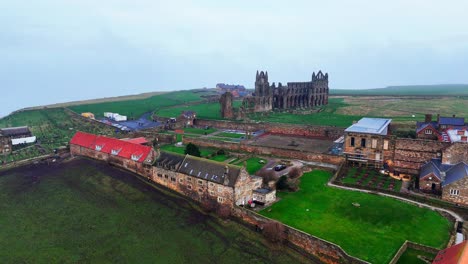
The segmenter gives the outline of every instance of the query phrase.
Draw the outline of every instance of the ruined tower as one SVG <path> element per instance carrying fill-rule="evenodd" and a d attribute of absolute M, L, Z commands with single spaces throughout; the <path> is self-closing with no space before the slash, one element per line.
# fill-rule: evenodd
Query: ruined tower
<path fill-rule="evenodd" d="M 234 118 L 233 106 L 232 101 L 233 103 L 233 96 L 231 92 L 225 92 L 221 97 L 219 103 L 220 101 L 221 109 L 221 114 L 222 118 L 230 119 Z"/>
<path fill-rule="evenodd" d="M 272 109 L 272 89 L 269 84 L 268 79 L 268 72 L 265 72 L 265 74 L 262 70 L 259 74 L 258 70 L 256 74 L 255 89 L 255 112 L 260 112 L 271 111 Z"/>

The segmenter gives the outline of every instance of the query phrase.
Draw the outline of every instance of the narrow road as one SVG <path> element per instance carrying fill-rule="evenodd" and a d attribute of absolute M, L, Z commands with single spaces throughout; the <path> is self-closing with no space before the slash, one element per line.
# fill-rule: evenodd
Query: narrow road
<path fill-rule="evenodd" d="M 418 202 L 408 199 L 397 196 L 384 193 L 366 190 L 359 189 L 355 188 L 342 186 L 334 184 L 330 182 L 327 183 L 328 186 L 346 190 L 357 191 L 365 193 L 371 193 L 396 199 L 410 203 L 420 206 L 428 208 L 432 210 L 436 210 L 445 212 L 451 215 L 458 221 L 464 221 L 464 220 L 461 216 L 454 212 L 446 209 L 433 206 Z"/>

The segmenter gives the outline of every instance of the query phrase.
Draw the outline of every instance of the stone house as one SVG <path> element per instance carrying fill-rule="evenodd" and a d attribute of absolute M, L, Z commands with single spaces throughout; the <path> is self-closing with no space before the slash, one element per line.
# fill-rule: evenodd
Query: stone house
<path fill-rule="evenodd" d="M 161 152 L 154 165 L 153 170 L 152 180 L 175 191 L 202 203 L 212 202 L 218 204 L 232 206 L 233 204 L 242 205 L 253 199 L 252 191 L 261 187 L 262 179 L 248 174 L 244 168 L 188 155 L 182 155 L 164 152 Z"/>
<path fill-rule="evenodd" d="M 384 167 L 384 162 L 386 158 L 392 156 L 390 143 L 391 145 L 389 126 L 391 122 L 391 119 L 374 118 L 363 118 L 345 130 L 345 136 L 343 148 L 343 152 L 346 158 L 346 162 L 366 166 L 380 168 Z"/>
<path fill-rule="evenodd" d="M 32 143 L 36 142 L 36 137 L 35 137 L 27 126 L 23 126 L 19 127 L 15 127 L 5 128 L 0 129 L 0 134 L 9 139 L 11 143 L 12 146 L 24 144 Z"/>
<path fill-rule="evenodd" d="M 70 143 L 70 151 L 72 155 L 83 156 L 89 157 L 94 159 L 101 160 L 147 177 L 151 176 L 152 168 L 152 164 L 157 156 L 156 151 L 151 147 L 133 143 L 128 141 L 97 135 L 81 132 L 77 132 L 71 140 Z"/>
<path fill-rule="evenodd" d="M 259 203 L 263 205 L 273 203 L 276 199 L 276 190 L 272 189 L 262 188 L 260 188 L 253 191 L 253 201 Z"/>
<path fill-rule="evenodd" d="M 462 131 L 463 136 L 465 131 L 467 130 L 468 126 L 463 117 L 457 117 L 454 115 L 451 117 L 444 117 L 437 115 L 437 120 L 432 120 L 432 114 L 425 114 L 425 122 L 416 122 L 416 132 L 417 138 L 423 139 L 438 140 L 444 142 L 456 142 L 452 139 L 457 138 L 456 136 L 461 135 L 459 131 Z M 466 140 L 466 137 L 460 137 L 460 141 Z M 453 137 L 447 132 L 452 130 Z"/>
<path fill-rule="evenodd" d="M 12 149 L 12 145 L 11 141 L 9 137 L 3 135 L 1 131 L 0 132 L 0 155 L 3 155 L 11 153 Z"/>

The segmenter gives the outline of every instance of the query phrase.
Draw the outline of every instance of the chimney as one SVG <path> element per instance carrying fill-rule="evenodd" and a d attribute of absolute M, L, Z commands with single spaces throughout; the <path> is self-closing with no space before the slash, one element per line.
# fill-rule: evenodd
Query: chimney
<path fill-rule="evenodd" d="M 437 114 L 437 122 L 439 125 L 440 119 L 440 114 Z"/>
<path fill-rule="evenodd" d="M 425 117 L 425 123 L 430 123 L 432 120 L 432 114 L 426 114 Z"/>
<path fill-rule="evenodd" d="M 451 116 L 454 118 L 457 116 L 454 114 Z"/>

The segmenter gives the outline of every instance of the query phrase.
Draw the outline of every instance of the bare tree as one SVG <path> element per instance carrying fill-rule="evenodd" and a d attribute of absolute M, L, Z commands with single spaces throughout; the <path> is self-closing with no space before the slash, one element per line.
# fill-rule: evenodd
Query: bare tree
<path fill-rule="evenodd" d="M 266 238 L 272 242 L 279 243 L 283 241 L 285 237 L 285 226 L 280 223 L 275 221 L 272 221 L 265 223 L 263 227 L 263 233 Z"/>
<path fill-rule="evenodd" d="M 289 172 L 288 174 L 291 179 L 294 179 L 299 177 L 302 176 L 303 173 L 301 168 L 297 167 L 292 167 Z"/>

